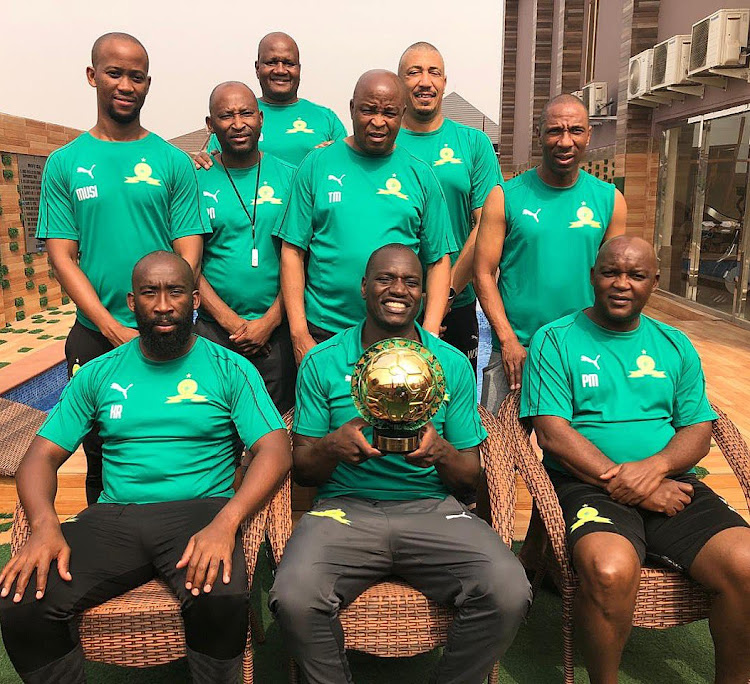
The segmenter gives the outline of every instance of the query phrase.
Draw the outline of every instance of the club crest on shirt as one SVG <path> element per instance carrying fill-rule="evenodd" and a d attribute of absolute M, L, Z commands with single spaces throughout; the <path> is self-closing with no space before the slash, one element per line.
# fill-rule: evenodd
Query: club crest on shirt
<path fill-rule="evenodd" d="M 402 186 L 401 182 L 397 178 L 395 173 L 385 183 L 385 189 L 381 188 L 378 189 L 376 194 L 381 195 L 392 195 L 405 200 L 409 199 L 408 195 L 401 192 Z"/>
<path fill-rule="evenodd" d="M 656 370 L 656 363 L 654 359 L 648 355 L 644 348 L 641 355 L 636 360 L 636 364 L 637 370 L 630 371 L 628 377 L 633 378 L 651 377 L 658 378 L 666 378 L 666 373 L 661 370 Z"/>
<path fill-rule="evenodd" d="M 314 129 L 307 128 L 307 123 L 299 118 L 292 123 L 292 128 L 286 130 L 286 134 L 308 133 L 309 134 L 314 133 Z"/>
<path fill-rule="evenodd" d="M 601 228 L 601 222 L 594 220 L 594 212 L 591 208 L 587 206 L 585 202 L 581 202 L 581 205 L 576 212 L 577 220 L 570 223 L 568 227 L 572 228 L 589 227 L 596 228 Z"/>
<path fill-rule="evenodd" d="M 282 199 L 274 197 L 275 191 L 265 180 L 264 183 L 258 190 L 258 195 L 256 200 L 251 201 L 251 204 L 255 204 L 260 205 L 266 203 L 279 205 L 283 203 Z"/>
<path fill-rule="evenodd" d="M 461 164 L 463 163 L 460 158 L 455 157 L 455 151 L 446 144 L 440 151 L 439 155 L 439 159 L 433 162 L 433 166 L 441 166 L 445 164 Z"/>
<path fill-rule="evenodd" d="M 161 186 L 161 180 L 152 177 L 153 173 L 152 167 L 147 163 L 145 158 L 142 158 L 140 162 L 135 165 L 133 171 L 134 175 L 126 177 L 124 182 L 128 184 L 143 183 L 156 186 Z"/>
<path fill-rule="evenodd" d="M 198 388 L 198 383 L 192 378 L 189 372 L 185 378 L 178 383 L 177 388 L 177 395 L 172 396 L 168 396 L 165 403 L 169 404 L 180 403 L 187 401 L 195 403 L 207 402 L 207 397 L 204 395 L 197 394 Z"/>

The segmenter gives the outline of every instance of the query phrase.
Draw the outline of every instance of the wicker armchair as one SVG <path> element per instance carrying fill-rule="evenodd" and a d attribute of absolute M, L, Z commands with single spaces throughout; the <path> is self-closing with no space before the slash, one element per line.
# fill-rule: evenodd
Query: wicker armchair
<path fill-rule="evenodd" d="M 400 579 L 394 578 L 379 583 L 369 588 L 340 613 L 347 648 L 383 657 L 404 657 L 426 652 L 444 644 L 455 613 L 452 608 L 435 604 Z M 509 547 L 512 541 L 516 493 L 512 463 L 504 455 L 499 422 L 480 405 L 480 415 L 488 436 L 480 448 L 480 454 L 487 476 L 493 527 Z M 276 563 L 280 562 L 284 548 L 292 532 L 290 486 L 289 477 L 269 510 L 269 538 Z M 296 665 L 291 663 L 290 680 L 295 683 L 299 681 Z M 497 682 L 499 667 L 496 662 L 488 681 Z M 284 417 L 287 427 L 291 429 L 293 411 L 289 411 Z"/>
<path fill-rule="evenodd" d="M 0 448 L 0 476 L 6 476 L 13 477 L 23 456 L 37 431 L 46 418 L 46 414 L 29 406 L 5 399 L 0 398 Z"/>
<path fill-rule="evenodd" d="M 88 660 L 115 665 L 143 668 L 167 663 L 185 656 L 185 640 L 179 602 L 163 581 L 155 579 L 122 595 L 84 612 L 81 616 L 79 630 L 84 653 Z M 276 500 L 284 494 L 279 492 L 254 516 L 242 524 L 242 540 L 247 570 L 249 589 L 252 582 L 259 548 L 264 538 L 269 508 L 280 505 Z M 22 506 L 17 502 L 11 534 L 11 548 L 14 555 L 30 536 L 29 524 Z M 258 629 L 252 612 L 242 666 L 243 684 L 253 684 L 253 658 L 251 634 Z"/>
<path fill-rule="evenodd" d="M 535 506 L 526 540 L 541 535 L 541 559 L 537 567 L 533 583 L 534 591 L 538 588 L 545 574 L 549 573 L 562 595 L 563 605 L 563 651 L 564 679 L 567 684 L 574 683 L 573 656 L 573 624 L 572 613 L 573 601 L 578 584 L 566 543 L 566 527 L 554 488 L 529 440 L 530 428 L 519 420 L 519 390 L 508 395 L 498 413 L 506 446 L 513 453 L 518 471 L 530 492 Z M 710 594 L 700 585 L 681 573 L 662 567 L 646 567 L 642 568 L 633 621 L 634 626 L 661 629 L 682 625 L 707 617 L 710 606 Z M 720 409 L 713 406 L 720 418 L 713 423 L 713 437 L 739 480 L 746 498 L 750 501 L 750 453 L 738 430 Z"/>

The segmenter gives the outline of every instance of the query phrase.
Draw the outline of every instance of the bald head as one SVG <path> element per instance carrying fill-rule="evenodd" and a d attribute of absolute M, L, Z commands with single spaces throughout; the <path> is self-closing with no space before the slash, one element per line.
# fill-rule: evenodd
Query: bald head
<path fill-rule="evenodd" d="M 209 98 L 209 112 L 212 117 L 223 101 L 226 98 L 246 100 L 257 108 L 257 100 L 255 95 L 251 89 L 244 83 L 237 81 L 228 81 L 218 84 L 212 91 Z"/>
<path fill-rule="evenodd" d="M 137 292 L 144 283 L 150 281 L 157 271 L 161 274 L 167 274 L 178 283 L 184 286 L 191 293 L 195 288 L 195 282 L 192 269 L 186 260 L 174 253 L 160 250 L 149 253 L 140 259 L 134 267 L 132 275 L 132 283 L 133 291 Z"/>
<path fill-rule="evenodd" d="M 260 61 L 264 58 L 264 54 L 269 50 L 278 49 L 290 50 L 297 56 L 295 61 L 299 61 L 299 49 L 295 40 L 290 36 L 283 32 L 271 32 L 263 37 L 260 41 L 258 47 L 258 60 Z"/>
<path fill-rule="evenodd" d="M 585 121 L 585 125 L 588 126 L 589 122 L 588 112 L 582 101 L 577 97 L 571 94 L 564 93 L 551 98 L 545 105 L 540 115 L 539 124 L 539 130 L 543 132 L 549 116 L 550 112 L 564 111 L 570 108 L 580 109 L 581 115 Z"/>
<path fill-rule="evenodd" d="M 375 272 L 386 266 L 395 259 L 402 259 L 413 268 L 418 270 L 421 266 L 417 256 L 413 250 L 405 245 L 398 243 L 391 243 L 374 250 L 368 260 L 365 272 L 365 278 L 369 277 Z"/>
<path fill-rule="evenodd" d="M 403 78 L 403 75 L 408 66 L 409 61 L 414 53 L 428 53 L 436 56 L 439 60 L 440 64 L 444 71 L 444 64 L 442 56 L 438 49 L 431 43 L 424 41 L 419 41 L 409 46 L 402 54 L 398 66 L 398 75 Z"/>
<path fill-rule="evenodd" d="M 148 54 L 145 48 L 141 42 L 133 36 L 129 34 L 121 32 L 110 32 L 99 37 L 92 46 L 91 57 L 92 66 L 96 69 L 106 48 L 117 42 L 124 43 L 128 43 L 137 47 L 142 51 L 145 57 L 147 70 L 148 72 Z"/>
<path fill-rule="evenodd" d="M 395 73 L 385 70 L 371 70 L 363 74 L 357 82 L 350 104 L 350 111 L 352 118 L 353 134 L 352 147 L 370 156 L 382 156 L 390 154 L 393 150 L 405 109 L 405 98 L 403 85 Z"/>
<path fill-rule="evenodd" d="M 628 259 L 642 268 L 655 275 L 658 271 L 658 263 L 654 247 L 647 241 L 637 236 L 621 235 L 609 240 L 602 245 L 598 253 L 594 268 L 599 270 L 603 264 L 627 254 Z"/>
<path fill-rule="evenodd" d="M 390 71 L 381 69 L 376 69 L 365 72 L 357 81 L 353 94 L 353 100 L 370 97 L 374 92 L 383 93 L 387 93 L 397 100 L 400 105 L 403 105 L 404 99 L 402 83 L 396 74 Z"/>
<path fill-rule="evenodd" d="M 292 104 L 297 101 L 297 94 L 300 82 L 301 69 L 299 51 L 297 44 L 288 34 L 281 32 L 274 32 L 268 34 L 261 39 L 258 48 L 258 56 L 255 63 L 256 75 L 259 81 L 264 101 L 282 105 Z"/>

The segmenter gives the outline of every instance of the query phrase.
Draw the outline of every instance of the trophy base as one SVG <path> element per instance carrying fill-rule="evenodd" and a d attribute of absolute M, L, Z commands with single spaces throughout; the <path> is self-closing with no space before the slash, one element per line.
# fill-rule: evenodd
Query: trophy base
<path fill-rule="evenodd" d="M 415 432 L 392 430 L 386 430 L 375 428 L 373 430 L 373 446 L 377 449 L 385 453 L 393 453 L 404 454 L 413 451 L 418 447 L 419 439 L 419 432 Z"/>

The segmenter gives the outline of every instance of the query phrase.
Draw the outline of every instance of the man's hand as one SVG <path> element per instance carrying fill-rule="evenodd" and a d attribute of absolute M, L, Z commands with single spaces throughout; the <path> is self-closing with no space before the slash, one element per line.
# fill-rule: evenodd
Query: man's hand
<path fill-rule="evenodd" d="M 298 366 L 307 352 L 317 344 L 312 336 L 308 332 L 301 335 L 292 335 L 291 339 L 293 347 L 295 359 Z"/>
<path fill-rule="evenodd" d="M 115 325 L 102 332 L 114 347 L 117 347 L 129 341 L 134 338 L 139 336 L 138 330 L 127 327 L 115 322 Z"/>
<path fill-rule="evenodd" d="M 430 422 L 423 428 L 418 448 L 413 451 L 404 455 L 405 460 L 409 463 L 418 467 L 428 468 L 433 466 L 445 457 L 454 451 L 450 444 L 440 437 L 432 423 Z"/>
<path fill-rule="evenodd" d="M 615 501 L 625 505 L 638 505 L 656 490 L 667 474 L 659 459 L 651 457 L 640 461 L 624 463 L 611 468 L 600 476 L 601 480 L 607 482 L 605 489 Z"/>
<path fill-rule="evenodd" d="M 648 510 L 665 514 L 670 517 L 675 515 L 686 507 L 692 500 L 694 493 L 693 486 L 688 483 L 681 482 L 670 479 L 664 479 L 653 492 L 640 503 L 640 507 Z"/>
<path fill-rule="evenodd" d="M 527 355 L 526 350 L 519 342 L 515 335 L 513 339 L 502 344 L 501 350 L 503 366 L 508 384 L 510 390 L 516 390 L 521 388 L 523 368 Z"/>
<path fill-rule="evenodd" d="M 21 549 L 8 563 L 0 574 L 0 597 L 4 598 L 9 595 L 13 582 L 17 580 L 13 601 L 17 603 L 21 601 L 32 573 L 36 568 L 36 599 L 41 599 L 45 592 L 48 574 L 52 560 L 57 560 L 57 572 L 63 580 L 70 581 L 72 577 L 69 571 L 70 548 L 63 537 L 59 524 L 55 523 L 34 532 L 26 543 Z"/>
<path fill-rule="evenodd" d="M 218 519 L 214 519 L 211 523 L 191 537 L 182 556 L 176 565 L 178 569 L 187 567 L 185 583 L 185 587 L 196 597 L 200 594 L 201 588 L 206 593 L 210 592 L 218 576 L 220 563 L 223 563 L 223 574 L 222 579 L 225 585 L 230 582 L 232 569 L 232 556 L 235 546 L 236 528 L 225 524 Z"/>
<path fill-rule="evenodd" d="M 197 169 L 203 168 L 203 169 L 207 170 L 211 168 L 213 164 L 212 156 L 218 155 L 218 149 L 210 155 L 204 150 L 202 150 L 195 156 L 193 160 Z"/>
<path fill-rule="evenodd" d="M 340 462 L 347 463 L 353 465 L 359 465 L 370 458 L 382 456 L 381 452 L 373 447 L 363 435 L 362 431 L 369 424 L 361 418 L 357 417 L 345 423 L 329 435 L 327 447 L 331 454 Z"/>
<path fill-rule="evenodd" d="M 243 355 L 250 356 L 258 354 L 267 355 L 270 349 L 267 343 L 274 328 L 263 317 L 253 320 L 248 321 L 238 317 L 237 319 L 238 325 L 231 333 L 229 339 L 239 350 Z"/>

